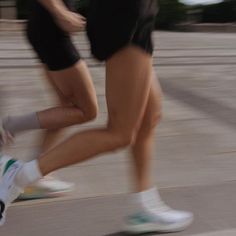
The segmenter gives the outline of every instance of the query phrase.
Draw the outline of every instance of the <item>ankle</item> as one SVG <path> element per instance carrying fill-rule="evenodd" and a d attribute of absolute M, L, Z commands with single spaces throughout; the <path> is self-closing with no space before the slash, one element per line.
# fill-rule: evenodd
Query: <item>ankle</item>
<path fill-rule="evenodd" d="M 16 178 L 16 183 L 19 187 L 24 188 L 36 182 L 43 177 L 38 165 L 38 161 L 37 160 L 33 160 L 33 161 L 28 162 L 24 164 L 24 165 L 17 175 Z"/>

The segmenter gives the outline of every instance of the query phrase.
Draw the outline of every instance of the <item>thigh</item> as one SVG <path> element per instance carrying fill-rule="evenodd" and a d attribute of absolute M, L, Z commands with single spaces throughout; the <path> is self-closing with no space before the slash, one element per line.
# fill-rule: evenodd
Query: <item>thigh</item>
<path fill-rule="evenodd" d="M 64 103 L 74 105 L 83 110 L 89 109 L 91 105 L 97 106 L 97 101 L 95 89 L 88 69 L 85 63 L 81 59 L 79 62 L 69 68 L 63 70 L 57 71 L 53 71 L 47 70 L 47 74 L 50 80 L 50 82 L 53 86 L 60 98 Z"/>
<path fill-rule="evenodd" d="M 68 106 L 73 104 L 67 100 L 63 94 L 59 89 L 54 82 L 54 81 L 47 66 L 48 65 L 43 64 L 44 73 L 45 75 L 45 79 L 46 79 L 48 84 L 52 90 L 56 95 L 57 99 L 59 103 L 59 105 L 64 106 Z"/>
<path fill-rule="evenodd" d="M 113 55 L 113 56 L 106 64 L 107 71 L 106 92 L 110 127 L 119 131 L 120 132 L 137 132 L 144 115 L 149 95 L 151 83 L 152 64 L 152 60 L 151 56 L 138 48 L 130 46 Z"/>

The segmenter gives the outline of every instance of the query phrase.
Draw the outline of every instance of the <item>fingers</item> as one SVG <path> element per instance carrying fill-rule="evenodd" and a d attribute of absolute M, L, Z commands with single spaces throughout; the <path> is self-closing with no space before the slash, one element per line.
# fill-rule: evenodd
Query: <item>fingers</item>
<path fill-rule="evenodd" d="M 86 26 L 86 18 L 81 15 L 74 13 L 77 20 L 75 30 L 79 31 L 80 30 L 84 30 Z"/>
<path fill-rule="evenodd" d="M 79 14 L 75 13 L 82 21 L 86 21 L 86 18 L 83 16 Z"/>
<path fill-rule="evenodd" d="M 84 29 L 86 26 L 86 21 L 85 17 L 74 12 L 68 11 L 63 11 L 65 12 L 61 12 L 61 13 L 56 19 L 57 22 L 60 27 L 65 31 L 69 33 L 77 32 Z"/>

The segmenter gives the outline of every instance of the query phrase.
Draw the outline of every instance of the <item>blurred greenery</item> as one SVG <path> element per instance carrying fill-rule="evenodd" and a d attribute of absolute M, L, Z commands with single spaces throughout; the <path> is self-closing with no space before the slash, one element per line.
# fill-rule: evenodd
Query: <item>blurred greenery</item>
<path fill-rule="evenodd" d="M 197 10 L 198 14 L 200 14 L 198 18 L 200 22 L 204 22 L 223 23 L 236 21 L 236 0 L 226 0 L 221 3 L 209 5 L 200 5 L 191 7 L 185 5 L 177 0 L 157 0 L 159 5 L 159 13 L 156 20 L 156 27 L 160 29 L 165 29 L 170 30 L 175 29 L 176 24 L 186 21 L 189 17 L 189 13 Z M 17 4 L 17 14 L 18 18 L 23 19 L 27 18 L 31 2 L 36 0 L 16 0 Z M 91 0 L 76 0 L 76 9 L 82 14 L 86 16 L 88 10 L 89 2 Z"/>
<path fill-rule="evenodd" d="M 203 8 L 202 15 L 202 22 L 222 23 L 232 22 L 236 21 L 236 1 L 234 0 L 226 0 L 218 4 L 209 5 L 204 7 L 201 8 Z"/>
<path fill-rule="evenodd" d="M 186 20 L 187 18 L 187 6 L 181 3 L 177 0 L 160 0 L 158 1 L 159 7 L 159 13 L 157 16 L 156 23 L 156 27 L 162 29 L 174 29 L 176 24 L 177 24 Z"/>

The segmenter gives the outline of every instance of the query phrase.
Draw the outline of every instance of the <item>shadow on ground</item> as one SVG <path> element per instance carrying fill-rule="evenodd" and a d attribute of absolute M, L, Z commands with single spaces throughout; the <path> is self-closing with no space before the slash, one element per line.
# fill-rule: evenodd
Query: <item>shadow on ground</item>
<path fill-rule="evenodd" d="M 118 232 L 116 233 L 109 234 L 107 235 L 103 235 L 106 236 L 127 236 L 129 235 L 123 232 Z"/>
<path fill-rule="evenodd" d="M 150 236 L 165 235 L 162 233 L 157 233 L 153 234 L 155 233 L 140 234 L 128 234 L 124 232 L 118 232 L 116 233 L 109 234 L 107 235 L 103 235 L 106 236 L 136 236 L 134 235 L 139 236 Z"/>

